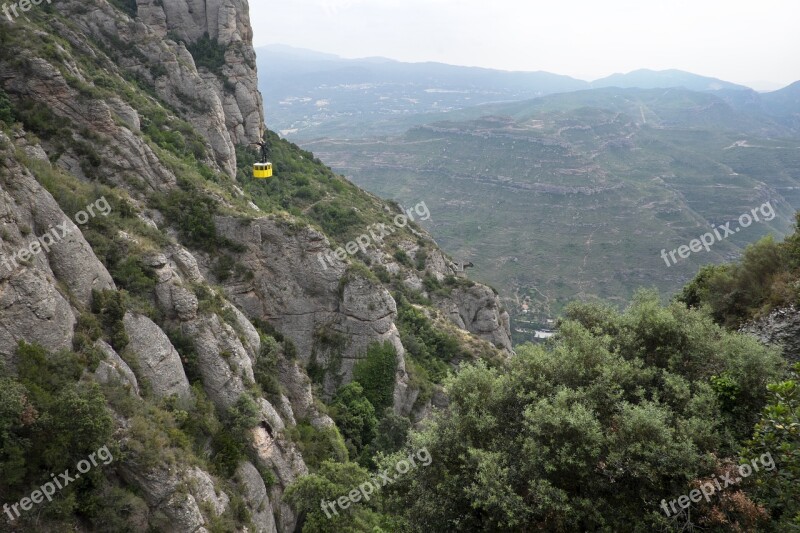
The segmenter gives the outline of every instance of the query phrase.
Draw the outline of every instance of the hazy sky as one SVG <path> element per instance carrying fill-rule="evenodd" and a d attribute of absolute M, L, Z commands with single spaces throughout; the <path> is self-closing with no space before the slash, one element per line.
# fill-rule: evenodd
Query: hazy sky
<path fill-rule="evenodd" d="M 800 2 L 793 0 L 550 0 L 250 0 L 256 45 L 279 43 L 352 57 L 382 56 L 405 61 L 429 61 L 512 70 L 543 70 L 590 80 L 639 68 L 663 69 L 676 68 L 765 89 L 783 86 L 800 79 Z"/>

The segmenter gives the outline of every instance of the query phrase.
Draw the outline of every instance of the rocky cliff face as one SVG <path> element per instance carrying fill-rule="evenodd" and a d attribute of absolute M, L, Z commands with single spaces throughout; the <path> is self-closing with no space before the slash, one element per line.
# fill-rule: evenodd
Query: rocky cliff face
<path fill-rule="evenodd" d="M 785 308 L 775 309 L 767 316 L 746 325 L 740 329 L 741 332 L 748 333 L 758 338 L 762 343 L 781 347 L 786 358 L 795 362 L 800 361 L 800 312 L 793 306 Z"/>
<path fill-rule="evenodd" d="M 54 199 L 36 180 L 33 174 L 17 160 L 13 151 L 14 144 L 6 134 L 0 133 L 2 172 L 3 179 L 0 194 L 0 209 L 2 213 L 0 281 L 0 301 L 2 305 L 0 320 L 0 352 L 7 363 L 12 363 L 16 346 L 19 341 L 35 342 L 54 352 L 71 347 L 76 317 L 69 299 L 71 293 L 80 304 L 89 304 L 92 289 L 114 289 L 114 283 L 104 266 L 96 257 L 78 229 L 63 213 Z M 37 254 L 30 253 L 31 235 L 43 235 L 51 232 L 54 227 L 60 242 L 49 250 L 42 250 Z M 34 157 L 46 157 L 40 149 L 29 149 Z M 70 289 L 68 294 L 58 288 L 59 282 Z"/>
<path fill-rule="evenodd" d="M 157 85 L 160 97 L 188 113 L 185 118 L 193 124 L 201 124 L 204 135 L 211 143 L 224 169 L 233 171 L 235 167 L 234 145 L 254 143 L 263 135 L 264 116 L 262 100 L 257 88 L 257 79 L 248 4 L 246 0 L 212 1 L 155 0 L 147 2 L 138 2 L 137 22 L 143 23 L 160 38 L 169 37 L 191 44 L 206 38 L 224 48 L 224 62 L 215 73 L 201 68 L 196 74 L 166 65 L 170 77 Z M 191 95 L 195 102 L 188 107 L 184 104 L 186 97 Z M 162 57 L 152 58 L 163 61 Z"/>
<path fill-rule="evenodd" d="M 420 404 L 406 368 L 406 352 L 397 323 L 399 309 L 385 282 L 364 266 L 364 260 L 436 306 L 449 319 L 466 354 L 498 356 L 511 348 L 508 318 L 490 288 L 455 278 L 454 267 L 419 228 L 407 230 L 390 248 L 376 245 L 363 257 L 336 258 L 331 240 L 299 210 L 264 212 L 244 190 L 236 156 L 265 131 L 246 0 L 143 0 L 123 2 L 61 0 L 13 22 L 0 19 L 0 96 L 8 96 L 15 120 L 0 119 L 0 350 L 4 372 L 14 373 L 20 341 L 40 345 L 52 353 L 72 349 L 99 359 L 82 378 L 117 389 L 148 416 L 109 403 L 115 418 L 115 436 L 126 457 L 110 477 L 142 496 L 142 523 L 172 531 L 205 532 L 233 513 L 231 501 L 241 502 L 251 519 L 250 530 L 293 532 L 298 518 L 282 498 L 283 490 L 309 470 L 291 430 L 303 423 L 322 431 L 335 425 L 320 403 L 352 380 L 354 367 L 372 344 L 389 342 L 396 351 L 395 413 L 419 418 L 447 400 L 437 396 Z M 207 465 L 220 433 L 200 444 L 197 459 L 169 451 L 156 464 L 140 444 L 142 419 L 164 409 L 177 420 L 185 420 L 180 412 L 198 413 L 206 398 L 214 417 L 225 423 L 248 403 L 247 455 L 231 477 Z M 323 370 L 317 386 L 306 375 L 311 364 Z M 388 205 L 363 195 L 379 211 L 392 211 Z M 333 258 L 323 265 L 318 254 Z"/>

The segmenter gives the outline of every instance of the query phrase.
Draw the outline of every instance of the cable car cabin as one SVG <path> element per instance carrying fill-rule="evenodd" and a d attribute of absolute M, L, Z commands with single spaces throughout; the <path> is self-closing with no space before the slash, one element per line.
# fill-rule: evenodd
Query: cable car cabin
<path fill-rule="evenodd" d="M 255 163 L 253 170 L 253 177 L 258 179 L 262 179 L 271 178 L 273 175 L 273 170 L 272 163 L 268 162 L 264 163 Z"/>

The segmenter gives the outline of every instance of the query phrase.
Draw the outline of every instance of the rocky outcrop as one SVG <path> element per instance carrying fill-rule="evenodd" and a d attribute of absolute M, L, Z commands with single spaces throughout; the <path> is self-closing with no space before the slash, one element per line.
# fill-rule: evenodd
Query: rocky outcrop
<path fill-rule="evenodd" d="M 23 269 L 0 276 L 0 308 L 4 311 L 0 315 L 0 353 L 5 361 L 13 366 L 14 356 L 19 341 L 38 344 L 53 352 L 71 347 L 75 322 L 75 318 L 67 299 L 57 290 L 54 278 L 45 271 L 39 270 Z"/>
<path fill-rule="evenodd" d="M 127 388 L 134 394 L 138 396 L 140 392 L 138 382 L 135 374 L 125 362 L 110 345 L 100 339 L 95 343 L 95 347 L 100 350 L 106 359 L 100 361 L 97 368 L 94 373 L 94 376 L 97 381 L 104 384 L 115 384 Z"/>
<path fill-rule="evenodd" d="M 434 300 L 439 308 L 443 310 L 450 320 L 459 327 L 473 333 L 482 339 L 489 341 L 496 347 L 511 351 L 512 345 L 510 334 L 510 318 L 507 312 L 500 307 L 498 296 L 487 286 L 476 284 L 474 286 L 465 288 L 461 287 L 454 289 L 448 298 L 439 298 L 434 296 Z"/>
<path fill-rule="evenodd" d="M 91 131 L 104 142 L 98 143 L 96 148 L 99 165 L 96 172 L 121 185 L 128 179 L 144 183 L 153 190 L 164 190 L 174 186 L 176 182 L 174 174 L 163 164 L 150 146 L 127 127 L 118 125 L 111 106 L 100 100 L 86 101 L 80 98 L 80 92 L 71 86 L 58 68 L 45 60 L 22 51 L 23 58 L 29 62 L 25 73 L 5 68 L 0 63 L 0 80 L 8 92 L 16 95 L 21 100 L 49 108 L 64 125 L 72 126 L 76 130 L 87 132 Z M 60 167 L 77 176 L 87 178 L 76 154 L 72 150 L 63 151 L 57 162 Z M 59 33 L 79 50 L 85 49 L 85 36 L 79 34 L 70 28 L 60 26 Z M 93 12 L 98 16 L 111 16 L 102 10 Z M 80 134 L 75 134 L 78 141 L 87 142 Z M 79 71 L 78 65 L 71 65 L 73 72 Z M 57 5 L 67 6 L 69 1 Z M 52 148 L 49 152 L 59 152 Z M 76 22 L 83 20 L 77 17 Z"/>
<path fill-rule="evenodd" d="M 165 398 L 173 396 L 184 399 L 188 398 L 190 394 L 190 387 L 181 362 L 179 355 L 163 331 L 147 317 L 128 312 L 124 318 L 124 326 L 129 338 L 129 343 L 126 349 L 137 362 L 136 369 L 140 374 L 139 379 L 148 385 L 154 395 L 158 398 Z"/>
<path fill-rule="evenodd" d="M 301 476 L 308 474 L 308 470 L 296 446 L 282 435 L 276 433 L 267 426 L 263 424 L 252 430 L 252 437 L 253 447 L 257 455 L 258 461 L 261 466 L 276 473 L 277 484 L 272 487 L 270 496 L 274 515 L 278 518 L 278 530 L 282 532 L 294 531 L 297 520 L 297 517 L 289 505 L 282 501 L 282 491 Z"/>
<path fill-rule="evenodd" d="M 197 533 L 204 531 L 203 527 L 208 525 L 201 510 L 201 504 L 212 513 L 218 516 L 225 512 L 229 504 L 229 496 L 223 492 L 217 493 L 213 479 L 209 474 L 197 467 L 182 471 L 172 468 L 144 469 L 133 467 L 128 463 L 119 469 L 123 478 L 130 484 L 137 487 L 150 507 L 164 513 L 169 518 L 169 530 L 179 533 Z"/>
<path fill-rule="evenodd" d="M 235 170 L 234 144 L 250 144 L 261 138 L 264 119 L 262 102 L 257 87 L 257 76 L 247 0 L 216 0 L 204 1 L 161 0 L 139 2 L 139 18 L 161 37 L 174 36 L 190 44 L 206 37 L 225 49 L 225 61 L 218 71 L 212 72 L 202 67 L 198 72 L 185 72 L 178 68 L 169 68 L 169 81 L 159 80 L 160 96 L 189 112 L 184 103 L 187 95 L 192 95 L 202 112 L 191 113 L 211 143 L 218 157 L 227 159 L 225 166 L 228 171 Z"/>
<path fill-rule="evenodd" d="M 241 488 L 241 494 L 251 514 L 252 520 L 256 527 L 256 533 L 278 533 L 272 510 L 273 508 L 263 479 L 254 465 L 249 462 L 244 462 L 238 469 L 236 473 L 238 484 Z"/>
<path fill-rule="evenodd" d="M 257 74 L 246 0 L 187 2 L 183 0 L 139 1 L 137 20 L 121 16 L 119 11 L 106 2 L 98 3 L 87 12 L 84 1 L 63 0 L 51 5 L 70 21 L 69 25 L 54 21 L 52 30 L 70 43 L 81 54 L 101 60 L 85 41 L 87 35 L 116 54 L 117 66 L 151 83 L 159 97 L 177 109 L 203 136 L 209 156 L 208 163 L 233 177 L 236 169 L 234 145 L 254 143 L 263 133 L 263 107 L 257 87 Z M 77 91 L 67 83 L 61 72 L 42 58 L 30 57 L 27 75 L 19 76 L 13 71 L 0 69 L 0 79 L 11 92 L 31 101 L 50 107 L 57 115 L 108 139 L 104 159 L 116 162 L 116 168 L 104 164 L 100 170 L 111 177 L 123 173 L 133 179 L 142 180 L 155 190 L 175 184 L 175 177 L 143 140 L 136 135 L 140 128 L 140 119 L 131 112 L 132 106 L 120 97 L 107 101 L 94 100 L 91 106 L 83 105 Z M 187 48 L 207 34 L 213 45 L 224 49 L 225 61 L 218 69 L 198 68 Z M 60 164 L 77 175 L 83 174 L 76 157 L 66 154 Z M 73 75 L 82 71 L 78 65 L 70 65 Z M 82 83 L 91 86 L 91 80 L 81 79 Z M 179 43 L 166 39 L 168 35 L 177 39 Z"/>
<path fill-rule="evenodd" d="M 767 316 L 745 325 L 739 331 L 756 336 L 762 343 L 781 347 L 786 358 L 795 362 L 800 361 L 800 311 L 794 306 L 774 310 Z"/>
<path fill-rule="evenodd" d="M 196 467 L 188 471 L 185 479 L 190 491 L 198 501 L 208 504 L 211 513 L 217 516 L 222 515 L 227 509 L 230 503 L 230 498 L 225 492 L 217 490 L 214 480 L 210 474 Z"/>
<path fill-rule="evenodd" d="M 302 420 L 307 420 L 314 426 L 318 428 L 331 426 L 335 424 L 329 416 L 319 412 L 315 403 L 310 380 L 307 375 L 301 368 L 297 360 L 289 360 L 281 356 L 278 360 L 278 373 L 280 382 L 286 392 L 286 396 L 291 406 L 291 425 L 295 424 L 295 417 Z"/>
<path fill-rule="evenodd" d="M 429 294 L 417 272 L 409 269 L 404 271 L 397 263 L 391 263 L 386 267 L 391 272 L 404 272 L 404 284 L 413 290 L 419 291 L 431 299 L 452 323 L 465 330 L 470 332 L 500 348 L 512 352 L 512 346 L 509 315 L 502 307 L 499 297 L 490 287 L 469 281 L 460 276 L 455 264 L 438 249 L 434 249 L 425 256 L 424 267 L 424 274 L 433 277 L 439 282 L 456 279 L 456 288 L 449 287 L 445 294 Z M 419 244 L 408 241 L 401 245 L 408 255 L 416 261 L 420 248 Z"/>
<path fill-rule="evenodd" d="M 338 387 L 351 381 L 354 363 L 363 356 L 371 343 L 388 341 L 394 345 L 401 363 L 404 352 L 394 320 L 396 316 L 396 304 L 386 289 L 357 271 L 349 270 L 346 262 L 333 258 L 325 262 L 319 261 L 319 253 L 328 256 L 331 252 L 327 237 L 312 228 L 293 221 L 274 217 L 266 217 L 247 222 L 229 217 L 218 217 L 217 230 L 227 238 L 245 247 L 246 251 L 237 257 L 237 263 L 254 274 L 251 280 L 225 282 L 224 287 L 227 295 L 249 317 L 268 321 L 282 334 L 292 340 L 296 347 L 299 360 L 306 367 L 312 362 L 326 368 L 325 393 L 331 396 Z M 398 380 L 407 379 L 403 372 Z"/>
<path fill-rule="evenodd" d="M 31 343 L 37 343 L 50 350 L 55 351 L 71 347 L 75 316 L 68 299 L 73 298 L 85 305 L 89 303 L 92 289 L 114 288 L 113 281 L 102 263 L 97 259 L 78 228 L 60 208 L 54 199 L 36 180 L 30 171 L 13 158 L 14 145 L 8 136 L 0 131 L 0 310 L 0 353 L 7 362 L 12 362 L 17 343 L 21 340 Z"/>

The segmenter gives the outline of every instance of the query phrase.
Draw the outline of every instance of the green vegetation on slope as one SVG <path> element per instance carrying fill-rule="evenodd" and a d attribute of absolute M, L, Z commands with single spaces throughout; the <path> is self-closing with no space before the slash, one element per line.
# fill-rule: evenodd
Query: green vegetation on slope
<path fill-rule="evenodd" d="M 779 469 L 766 474 L 757 480 L 754 493 L 758 500 L 764 502 L 765 506 L 770 509 L 776 531 L 794 531 L 800 528 L 800 498 L 797 491 L 800 486 L 800 409 L 800 364 L 796 364 L 790 379 L 769 385 L 770 400 L 763 412 L 761 419 L 755 428 L 754 435 L 742 457 L 751 460 L 766 453 L 772 454 Z"/>
<path fill-rule="evenodd" d="M 769 236 L 748 247 L 739 262 L 704 267 L 677 297 L 688 306 L 707 308 L 717 323 L 736 329 L 747 321 L 760 316 L 779 306 L 795 305 L 800 303 L 800 289 L 798 282 L 800 274 L 800 215 L 798 213 L 796 231 L 778 244 Z"/>

